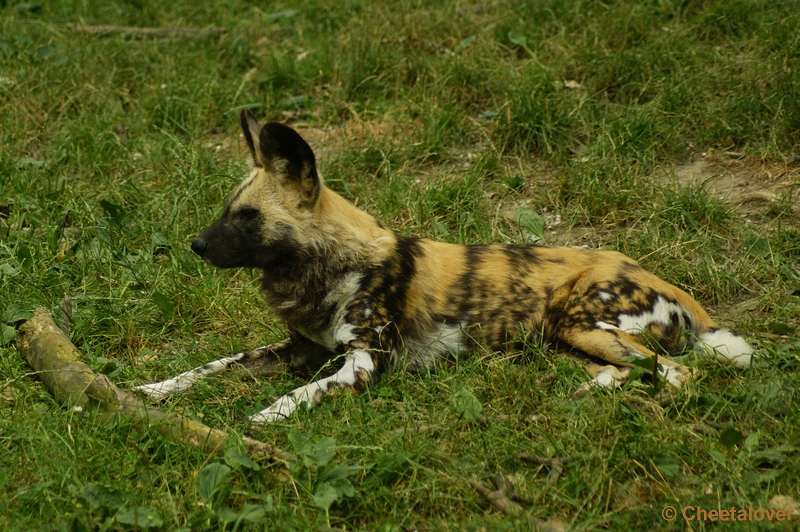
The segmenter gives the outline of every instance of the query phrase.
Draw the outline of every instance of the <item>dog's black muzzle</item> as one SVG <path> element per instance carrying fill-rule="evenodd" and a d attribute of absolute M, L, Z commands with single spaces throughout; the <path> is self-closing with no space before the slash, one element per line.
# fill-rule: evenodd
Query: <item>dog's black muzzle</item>
<path fill-rule="evenodd" d="M 201 235 L 192 242 L 191 247 L 192 251 L 198 255 L 202 258 L 208 247 L 208 244 L 205 239 L 203 239 Z"/>

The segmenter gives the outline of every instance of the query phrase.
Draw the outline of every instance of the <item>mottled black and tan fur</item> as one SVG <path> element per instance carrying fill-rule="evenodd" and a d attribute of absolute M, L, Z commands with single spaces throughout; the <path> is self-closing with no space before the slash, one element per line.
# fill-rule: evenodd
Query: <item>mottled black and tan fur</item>
<path fill-rule="evenodd" d="M 138 387 L 155 398 L 187 388 L 198 379 L 221 372 L 238 363 L 255 374 L 273 373 L 280 367 L 313 371 L 342 354 L 344 363 L 336 373 L 288 393 L 251 419 L 263 423 L 287 417 L 302 403 L 311 408 L 333 387 L 362 389 L 388 367 L 398 363 L 421 369 L 452 353 L 473 351 L 478 346 L 491 352 L 505 350 L 532 333 L 563 346 L 573 347 L 609 365 L 595 365 L 593 385 L 614 386 L 625 377 L 626 357 L 652 358 L 655 354 L 647 346 L 656 345 L 666 353 L 682 351 L 687 343 L 742 367 L 750 364 L 753 349 L 735 333 L 719 327 L 688 294 L 656 277 L 633 260 L 617 252 L 519 245 L 460 246 L 398 235 L 326 187 L 317 172 L 314 154 L 308 145 L 292 128 L 273 122 L 262 127 L 247 110 L 242 113 L 242 126 L 255 166 L 226 205 L 223 214 L 192 243 L 192 249 L 208 263 L 221 268 L 250 267 L 263 269 L 262 288 L 268 304 L 290 329 L 288 340 L 227 357 L 162 382 Z M 658 371 L 667 382 L 679 389 L 692 376 L 689 368 L 659 356 Z"/>

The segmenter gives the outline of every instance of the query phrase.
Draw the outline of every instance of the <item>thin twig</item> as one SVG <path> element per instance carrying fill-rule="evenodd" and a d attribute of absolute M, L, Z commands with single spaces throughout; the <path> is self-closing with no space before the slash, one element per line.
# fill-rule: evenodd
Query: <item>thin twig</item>
<path fill-rule="evenodd" d="M 491 490 L 485 486 L 474 477 L 468 480 L 469 485 L 477 492 L 486 499 L 498 510 L 507 515 L 515 515 L 521 513 L 523 510 L 522 506 L 508 499 L 505 492 L 505 489 Z"/>
<path fill-rule="evenodd" d="M 509 499 L 506 492 L 510 484 L 507 479 L 502 475 L 496 475 L 494 479 L 497 489 L 492 491 L 474 477 L 468 479 L 469 485 L 480 495 L 490 502 L 492 506 L 506 515 L 516 516 L 517 515 L 528 517 L 535 527 L 542 532 L 564 532 L 564 524 L 557 520 L 551 522 L 547 522 L 528 516 L 524 511 L 523 507 Z"/>
<path fill-rule="evenodd" d="M 414 427 L 401 427 L 392 431 L 391 433 L 392 435 L 415 434 L 421 434 L 432 431 L 439 431 L 444 430 L 451 426 L 450 424 L 442 423 L 440 424 L 435 424 L 421 425 Z"/>
<path fill-rule="evenodd" d="M 578 457 L 544 457 L 527 453 L 520 453 L 519 458 L 520 460 L 543 466 L 552 467 L 557 464 L 560 465 L 564 465 L 575 460 Z"/>
<path fill-rule="evenodd" d="M 221 36 L 227 31 L 223 28 L 208 28 L 204 29 L 190 28 L 151 28 L 103 25 L 88 25 L 68 24 L 70 28 L 77 32 L 101 36 L 118 35 L 134 38 L 152 38 L 165 39 L 190 37 Z"/>
<path fill-rule="evenodd" d="M 575 457 L 543 457 L 526 453 L 520 453 L 519 458 L 523 461 L 539 465 L 549 467 L 551 470 L 546 481 L 546 485 L 552 485 L 558 480 L 563 470 L 563 465 L 567 464 L 575 459 Z"/>

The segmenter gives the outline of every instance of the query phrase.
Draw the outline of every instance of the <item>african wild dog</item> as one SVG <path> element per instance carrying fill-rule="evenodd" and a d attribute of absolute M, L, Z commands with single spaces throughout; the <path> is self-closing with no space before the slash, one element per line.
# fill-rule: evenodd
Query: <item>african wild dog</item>
<path fill-rule="evenodd" d="M 192 250 L 210 264 L 221 268 L 250 267 L 263 269 L 261 285 L 268 304 L 290 329 L 288 340 L 220 359 L 162 382 L 138 387 L 155 399 L 189 387 L 200 378 L 220 373 L 237 363 L 254 375 L 272 374 L 287 366 L 295 371 L 314 371 L 343 354 L 344 364 L 330 376 L 296 389 L 250 419 L 261 424 L 288 417 L 301 403 L 312 408 L 332 387 L 362 389 L 391 365 L 400 362 L 419 369 L 455 352 L 468 352 L 482 345 L 492 353 L 510 347 L 533 331 L 546 340 L 569 346 L 611 365 L 594 367 L 592 386 L 615 387 L 630 369 L 625 357 L 653 358 L 656 354 L 644 344 L 675 354 L 690 345 L 739 366 L 750 365 L 753 350 L 737 333 L 719 328 L 691 296 L 646 271 L 635 261 L 617 252 L 519 245 L 454 245 L 413 237 L 400 236 L 326 187 L 318 174 L 312 149 L 293 129 L 275 122 L 262 126 L 245 110 L 240 121 L 255 166 L 225 207 L 222 217 L 192 241 Z M 693 375 L 687 367 L 659 356 L 657 372 L 670 384 L 680 389 Z"/>

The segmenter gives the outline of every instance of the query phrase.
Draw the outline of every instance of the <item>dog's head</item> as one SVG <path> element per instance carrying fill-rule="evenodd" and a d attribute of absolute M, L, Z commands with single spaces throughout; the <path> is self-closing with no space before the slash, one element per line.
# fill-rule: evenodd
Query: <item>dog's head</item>
<path fill-rule="evenodd" d="M 251 113 L 246 110 L 241 113 L 241 125 L 255 165 L 248 178 L 244 180 L 228 202 L 220 219 L 201 233 L 192 243 L 192 250 L 208 263 L 221 268 L 242 267 L 268 268 L 281 264 L 296 264 L 308 244 L 307 236 L 317 208 L 323 185 L 317 172 L 314 155 L 308 144 L 290 127 L 277 123 L 268 123 L 262 127 Z"/>

